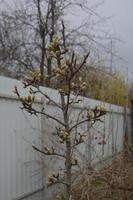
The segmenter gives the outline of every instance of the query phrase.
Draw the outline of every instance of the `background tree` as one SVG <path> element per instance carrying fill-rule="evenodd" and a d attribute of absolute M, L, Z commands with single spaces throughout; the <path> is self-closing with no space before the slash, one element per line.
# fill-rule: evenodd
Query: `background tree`
<path fill-rule="evenodd" d="M 88 6 L 86 0 L 78 0 L 80 1 L 72 0 L 35 0 L 29 1 L 23 0 L 25 1 L 16 1 L 12 7 L 13 8 L 9 7 L 9 9 L 1 12 L 0 17 L 0 67 L 8 69 L 12 72 L 13 76 L 20 78 L 25 73 L 27 69 L 35 69 L 37 65 L 40 69 L 41 75 L 41 82 L 42 86 L 44 83 L 48 86 L 50 86 L 50 81 L 52 62 L 52 58 L 48 56 L 47 50 L 49 42 L 52 42 L 55 34 L 61 37 L 61 29 L 60 22 L 62 18 L 67 22 L 66 33 L 67 41 L 70 47 L 74 46 L 74 47 L 79 53 L 84 53 L 88 48 L 91 49 L 91 53 L 96 61 L 96 56 L 98 53 L 98 48 L 101 47 L 108 51 L 103 44 L 105 42 L 100 43 L 103 37 L 105 41 L 109 38 L 107 32 L 100 29 L 99 27 L 101 23 L 105 23 L 106 18 L 101 17 L 95 10 L 103 3 L 99 3 L 94 6 Z M 74 18 L 73 16 L 77 11 L 85 14 L 85 18 L 83 22 L 77 24 L 77 19 L 75 19 L 74 24 L 70 25 L 68 18 Z M 44 71 L 47 76 L 44 81 Z"/>

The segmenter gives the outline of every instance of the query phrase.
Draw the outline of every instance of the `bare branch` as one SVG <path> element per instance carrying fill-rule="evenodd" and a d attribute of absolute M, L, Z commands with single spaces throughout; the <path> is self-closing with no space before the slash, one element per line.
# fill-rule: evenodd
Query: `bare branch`
<path fill-rule="evenodd" d="M 58 152 L 51 153 L 47 153 L 44 151 L 40 149 L 34 145 L 32 145 L 33 149 L 34 149 L 39 152 L 45 155 L 52 156 L 56 156 L 61 157 L 65 159 L 66 159 L 66 156 L 62 154 L 56 153 Z"/>

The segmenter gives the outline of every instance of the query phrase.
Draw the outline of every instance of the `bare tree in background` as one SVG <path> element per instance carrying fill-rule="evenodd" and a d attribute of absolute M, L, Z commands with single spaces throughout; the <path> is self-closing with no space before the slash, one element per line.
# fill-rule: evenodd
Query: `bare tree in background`
<path fill-rule="evenodd" d="M 41 77 L 41 84 L 44 85 L 44 68 L 47 63 L 47 74 L 50 75 L 51 71 L 51 62 L 47 55 L 47 43 L 52 42 L 58 17 L 58 13 L 56 7 L 56 3 L 54 0 L 44 1 L 37 0 L 33 0 L 32 3 L 25 2 L 25 4 L 20 5 L 13 10 L 14 11 L 6 12 L 2 13 L 1 18 L 1 30 L 0 34 L 1 54 L 1 58 L 2 64 L 9 65 L 9 67 L 13 66 L 17 71 L 15 72 L 20 72 L 20 74 L 26 69 L 33 69 L 36 67 L 40 67 Z M 50 84 L 47 82 L 48 86 Z"/>
<path fill-rule="evenodd" d="M 96 11 L 98 6 L 102 5 L 102 2 L 92 7 L 87 7 L 87 0 L 78 0 L 80 1 L 72 0 L 44 0 L 36 0 L 28 1 L 20 1 L 15 4 L 12 9 L 10 8 L 6 11 L 0 12 L 0 67 L 4 69 L 10 69 L 15 77 L 21 77 L 23 73 L 30 69 L 31 70 L 39 66 L 41 74 L 41 84 L 44 85 L 50 86 L 51 66 L 52 58 L 49 57 L 47 51 L 47 46 L 49 42 L 52 42 L 55 34 L 61 36 L 61 30 L 60 23 L 61 19 L 66 20 L 66 35 L 69 46 L 75 46 L 76 50 L 78 50 L 79 54 L 85 52 L 89 48 L 93 48 L 96 54 L 99 45 L 98 41 L 102 36 L 105 39 L 108 34 L 99 28 L 100 24 L 105 22 L 105 18 L 102 18 Z M 77 11 L 79 12 L 86 13 L 86 19 L 82 22 L 80 24 L 75 21 L 75 27 L 68 25 L 67 23 L 69 15 L 71 16 L 75 15 Z M 44 81 L 44 72 L 47 76 Z M 94 32 L 99 34 L 95 35 L 94 36 Z"/>

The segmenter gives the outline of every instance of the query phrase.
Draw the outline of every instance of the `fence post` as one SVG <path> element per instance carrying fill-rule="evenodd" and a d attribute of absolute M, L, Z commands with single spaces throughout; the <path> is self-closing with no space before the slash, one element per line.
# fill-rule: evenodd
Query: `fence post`
<path fill-rule="evenodd" d="M 131 91 L 131 146 L 133 146 L 133 85 L 132 83 L 131 89 L 130 93 Z"/>
<path fill-rule="evenodd" d="M 128 158 L 129 154 L 129 138 L 128 125 L 128 121 L 127 110 L 127 106 L 124 106 L 124 139 L 123 137 L 124 141 L 123 143 L 124 147 L 123 145 L 124 149 L 124 155 L 125 163 L 127 158 Z"/>
<path fill-rule="evenodd" d="M 133 100 L 131 100 L 131 144 L 133 147 Z"/>

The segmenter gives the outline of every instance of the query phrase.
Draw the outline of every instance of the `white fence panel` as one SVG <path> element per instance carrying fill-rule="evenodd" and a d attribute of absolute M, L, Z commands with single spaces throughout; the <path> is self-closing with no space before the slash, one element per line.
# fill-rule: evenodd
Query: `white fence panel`
<path fill-rule="evenodd" d="M 4 79 L 0 83 L 0 94 L 2 94 L 0 97 L 0 161 L 0 199 L 3 200 L 18 200 L 16 199 L 37 200 L 35 199 L 41 200 L 41 196 L 39 197 L 43 186 L 42 175 L 42 160 L 41 155 L 32 149 L 32 143 L 41 143 L 41 122 L 40 117 L 31 116 L 23 111 L 19 108 L 21 104 L 18 100 L 16 100 L 14 96 L 11 96 L 12 92 L 12 83 L 19 83 L 6 78 Z M 38 102 L 37 106 L 39 107 L 41 106 Z M 32 193 L 34 193 L 34 197 L 33 199 Z M 35 195 L 36 191 L 39 193 Z M 5 84 L 5 87 L 1 84 Z M 6 83 L 10 83 L 9 85 Z"/>
<path fill-rule="evenodd" d="M 56 171 L 59 166 L 62 171 L 63 163 L 60 159 L 58 162 L 57 158 L 52 158 L 52 160 L 47 157 L 44 157 L 32 149 L 32 143 L 36 144 L 38 147 L 48 143 L 51 144 L 57 145 L 54 134 L 56 125 L 53 121 L 41 116 L 36 117 L 24 112 L 20 109 L 20 103 L 13 94 L 12 92 L 14 85 L 17 85 L 22 95 L 26 95 L 26 93 L 19 81 L 4 77 L 0 77 L 0 200 L 41 200 L 45 199 L 46 200 L 51 199 L 51 188 L 42 192 L 44 183 L 48 174 L 52 171 Z M 86 98 L 79 97 L 83 100 L 77 107 L 73 107 L 71 111 L 71 119 L 75 121 L 79 112 L 85 107 L 93 108 L 97 105 L 101 105 L 107 108 L 108 112 L 103 118 L 102 116 L 103 123 L 98 123 L 88 131 L 87 125 L 78 128 L 89 132 L 91 136 L 86 142 L 86 145 L 80 145 L 79 149 L 78 149 L 81 160 L 88 160 L 84 164 L 96 163 L 109 157 L 123 149 L 123 140 L 125 132 L 124 122 L 125 124 L 124 109 L 121 107 Z M 47 112 L 59 117 L 62 118 L 62 115 L 56 106 L 46 103 L 45 98 L 43 103 Z M 52 98 L 58 103 L 60 102 L 59 94 L 56 90 L 45 88 L 41 88 Z M 128 110 L 128 134 L 130 140 L 131 138 L 131 121 L 130 110 Z M 36 105 L 38 108 L 42 108 L 42 101 L 37 100 Z M 57 191 L 53 189 L 53 195 Z M 37 97 L 41 100 L 41 95 Z M 59 151 L 63 151 L 63 147 Z M 104 138 L 104 143 L 102 142 Z"/>

